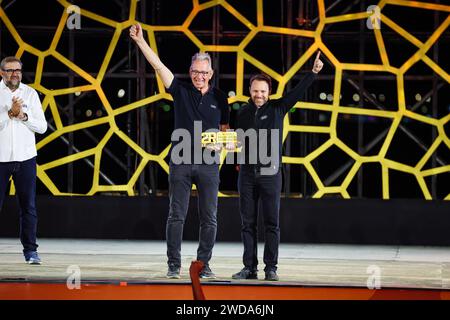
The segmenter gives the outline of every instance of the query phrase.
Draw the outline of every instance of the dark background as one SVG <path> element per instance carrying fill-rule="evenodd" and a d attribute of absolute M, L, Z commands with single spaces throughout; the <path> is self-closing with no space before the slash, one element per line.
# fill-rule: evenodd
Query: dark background
<path fill-rule="evenodd" d="M 113 109 L 155 94 L 157 90 L 153 69 L 145 63 L 128 36 L 128 30 L 124 30 L 115 50 L 102 86 Z M 24 41 L 40 50 L 46 50 L 49 46 L 64 9 L 57 1 L 47 0 L 36 1 L 6 0 L 0 5 Z M 171 101 L 159 101 L 141 108 L 115 117 L 119 128 L 150 153 L 158 154 L 168 145 L 173 125 L 173 106 Z M 56 50 L 96 77 L 115 29 L 82 16 L 82 28 L 76 31 L 64 30 Z M 405 75 L 405 96 L 408 109 L 430 117 L 441 118 L 450 112 L 450 85 L 422 62 L 417 62 Z M 395 76 L 386 72 L 360 72 L 344 71 L 341 105 L 387 110 L 397 110 L 397 92 Z M 341 62 L 377 64 L 381 63 L 373 32 L 365 27 L 366 19 L 327 24 L 322 34 L 323 42 Z M 244 50 L 282 75 L 313 42 L 308 38 L 260 32 Z M 189 28 L 204 44 L 238 45 L 250 30 L 219 5 L 198 13 Z M 338 137 L 356 152 L 367 155 L 377 154 L 384 140 L 382 134 L 392 124 L 390 119 L 340 114 L 337 125 Z M 404 117 L 402 123 L 404 130 L 398 130 L 387 153 L 387 159 L 414 166 L 429 148 L 438 133 L 435 127 Z M 292 0 L 272 1 L 265 0 L 264 5 L 264 25 L 314 30 L 318 23 L 317 3 L 313 1 Z M 444 12 L 388 5 L 381 12 L 424 43 L 449 14 Z M 127 182 L 139 163 L 140 157 L 114 134 L 107 144 L 102 156 L 101 171 L 113 184 L 123 184 Z M 182 32 L 156 32 L 159 54 L 165 64 L 179 77 L 189 81 L 187 73 L 191 57 L 198 49 Z M 188 0 L 138 1 L 136 19 L 151 25 L 181 25 L 192 9 L 192 1 Z M 38 163 L 46 163 L 74 152 L 94 147 L 108 129 L 108 124 L 67 134 L 44 147 L 39 153 Z M 64 124 L 76 123 L 104 116 L 105 111 L 95 91 L 83 92 L 80 96 L 68 95 L 57 96 L 56 100 Z M 85 159 L 73 163 L 48 170 L 47 173 L 61 192 L 84 194 L 91 189 L 93 169 Z M 312 164 L 325 185 L 333 186 L 340 185 L 353 164 L 353 159 L 336 147 L 332 147 L 314 160 Z M 380 163 L 364 164 L 347 190 L 353 198 L 382 198 Z M 310 197 L 318 190 L 303 165 L 284 165 L 284 192 L 287 197 Z M 85 84 L 84 80 L 50 55 L 45 60 L 42 84 L 49 89 L 63 88 Z M 227 93 L 235 90 L 236 53 L 212 53 L 215 71 L 214 83 Z M 328 134 L 290 132 L 284 146 L 284 155 L 306 156 L 328 139 Z M 71 1 L 82 8 L 116 21 L 128 20 L 129 13 L 129 0 Z M 418 49 L 383 24 L 381 30 L 391 64 L 397 68 Z M 156 163 L 150 163 L 136 186 L 136 195 L 165 195 L 167 188 L 167 175 Z M 415 176 L 390 169 L 390 198 L 424 198 Z M 303 101 L 332 104 L 320 98 L 320 93 L 333 93 L 334 67 L 323 54 L 325 66 Z M 325 1 L 327 16 L 336 16 L 349 13 L 365 12 L 367 7 L 379 1 L 330 1 Z M 292 124 L 320 125 L 328 126 L 331 120 L 329 112 L 298 109 L 290 115 Z M 427 54 L 445 70 L 450 70 L 448 57 L 450 37 L 448 28 Z M 450 172 L 445 172 L 425 179 L 434 199 L 443 199 L 450 193 Z M 228 165 L 221 169 L 221 191 L 235 196 L 237 175 L 234 166 Z M 0 24 L 0 57 L 15 54 L 18 47 L 2 20 Z M 256 1 L 227 1 L 251 22 L 256 25 Z M 25 71 L 23 81 L 31 84 L 34 80 L 37 57 L 25 51 L 22 57 Z M 450 161 L 450 150 L 442 143 L 425 168 L 448 165 Z M 311 60 L 288 84 L 287 89 L 295 85 L 312 64 Z M 245 84 L 252 73 L 260 71 L 245 62 Z M 38 194 L 49 194 L 48 188 L 39 183 Z M 231 108 L 231 127 L 235 117 L 239 104 Z M 431 98 L 420 102 L 415 99 L 416 93 L 424 97 L 429 93 Z M 116 95 L 119 89 L 125 89 L 125 96 L 120 98 Z M 46 115 L 50 125 L 55 125 L 48 110 Z M 372 95 L 373 99 L 363 98 L 362 91 Z M 359 102 L 352 99 L 355 93 L 362 97 Z M 450 131 L 448 123 L 445 127 L 448 136 Z M 109 182 L 101 178 L 102 185 Z M 53 131 L 49 130 L 40 140 Z M 86 159 L 93 162 L 93 157 Z"/>

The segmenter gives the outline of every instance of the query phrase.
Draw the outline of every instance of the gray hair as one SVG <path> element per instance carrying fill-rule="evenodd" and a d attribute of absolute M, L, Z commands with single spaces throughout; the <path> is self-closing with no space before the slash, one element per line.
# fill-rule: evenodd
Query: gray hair
<path fill-rule="evenodd" d="M 210 67 L 212 70 L 212 61 L 210 56 L 209 53 L 205 52 L 197 52 L 199 53 L 195 53 L 193 57 L 192 55 L 191 66 L 191 68 L 194 62 L 198 60 L 201 61 L 208 61 Z"/>
<path fill-rule="evenodd" d="M 9 56 L 2 59 L 2 61 L 0 63 L 0 68 L 3 69 L 7 63 L 16 62 L 20 63 L 20 64 L 22 68 L 23 64 L 20 59 L 14 56 Z"/>

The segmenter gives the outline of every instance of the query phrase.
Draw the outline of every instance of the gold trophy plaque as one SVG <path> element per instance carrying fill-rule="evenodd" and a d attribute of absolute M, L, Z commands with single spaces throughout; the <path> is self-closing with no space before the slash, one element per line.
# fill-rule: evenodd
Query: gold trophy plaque
<path fill-rule="evenodd" d="M 237 138 L 237 133 L 233 131 L 220 131 L 218 132 L 202 132 L 201 139 L 202 147 L 204 147 L 215 150 L 220 150 L 224 148 L 229 152 L 241 152 L 242 147 L 240 145 Z"/>

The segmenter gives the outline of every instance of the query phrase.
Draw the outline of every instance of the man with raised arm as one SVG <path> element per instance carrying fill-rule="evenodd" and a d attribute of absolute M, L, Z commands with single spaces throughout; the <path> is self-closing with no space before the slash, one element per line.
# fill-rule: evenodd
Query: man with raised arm
<path fill-rule="evenodd" d="M 200 278 L 216 278 L 209 266 L 217 230 L 217 200 L 219 184 L 219 163 L 207 164 L 203 160 L 201 147 L 197 149 L 195 144 L 201 144 L 200 138 L 194 141 L 194 130 L 200 123 L 202 131 L 213 130 L 224 130 L 228 129 L 229 113 L 226 95 L 211 85 L 210 81 L 213 75 L 211 60 L 209 54 L 202 52 L 197 53 L 192 57 L 189 71 L 191 82 L 183 82 L 176 78 L 170 70 L 166 67 L 144 39 L 142 27 L 137 23 L 130 28 L 130 36 L 135 42 L 147 60 L 154 69 L 173 98 L 174 106 L 174 132 L 172 136 L 172 144 L 169 168 L 169 195 L 170 205 L 166 228 L 168 267 L 167 278 L 180 278 L 181 258 L 181 246 L 184 224 L 187 213 L 192 184 L 196 185 L 198 192 L 198 211 L 200 223 L 199 242 L 197 253 L 197 260 L 203 261 L 204 267 L 200 274 Z M 190 134 L 190 147 L 182 149 L 182 155 L 175 152 L 178 144 L 185 141 L 177 141 L 173 138 L 186 132 Z"/>
<path fill-rule="evenodd" d="M 280 239 L 279 216 L 282 177 L 280 168 L 282 153 L 283 122 L 286 114 L 300 99 L 307 89 L 312 83 L 323 66 L 319 51 L 315 59 L 312 71 L 307 73 L 295 88 L 279 99 L 270 100 L 269 96 L 271 92 L 271 78 L 265 74 L 256 74 L 250 78 L 250 99 L 248 104 L 239 110 L 237 117 L 236 129 L 246 132 L 252 131 L 256 132 L 256 141 L 249 144 L 245 138 L 238 138 L 242 141 L 244 162 L 240 167 L 238 180 L 239 204 L 241 219 L 241 235 L 244 246 L 243 259 L 244 268 L 239 272 L 232 275 L 232 279 L 257 279 L 257 249 L 258 241 L 257 232 L 258 210 L 261 203 L 264 224 L 265 242 L 264 252 L 265 280 L 276 282 L 279 278 L 277 274 L 278 251 Z M 267 152 L 269 153 L 270 160 L 261 156 Z"/>

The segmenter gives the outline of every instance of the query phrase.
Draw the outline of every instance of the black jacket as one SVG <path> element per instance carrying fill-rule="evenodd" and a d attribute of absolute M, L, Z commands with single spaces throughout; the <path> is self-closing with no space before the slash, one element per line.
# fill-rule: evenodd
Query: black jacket
<path fill-rule="evenodd" d="M 249 129 L 255 129 L 256 133 L 260 133 L 261 129 L 267 129 L 267 146 L 268 156 L 271 157 L 271 129 L 278 129 L 279 134 L 278 143 L 279 147 L 276 150 L 280 165 L 281 163 L 282 151 L 283 121 L 286 114 L 300 99 L 316 77 L 316 73 L 308 72 L 295 88 L 279 99 L 269 100 L 258 109 L 251 99 L 248 104 L 242 107 L 237 114 L 236 128 L 245 131 Z M 263 163 L 258 155 L 260 144 L 259 137 L 257 141 L 259 148 L 250 148 L 249 143 L 254 144 L 238 130 L 238 140 L 242 143 L 243 149 L 243 153 L 241 156 L 245 157 L 245 162 L 244 166 L 249 164 L 252 154 L 257 160 L 256 164 L 258 167 L 271 165 Z"/>

